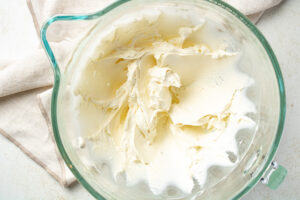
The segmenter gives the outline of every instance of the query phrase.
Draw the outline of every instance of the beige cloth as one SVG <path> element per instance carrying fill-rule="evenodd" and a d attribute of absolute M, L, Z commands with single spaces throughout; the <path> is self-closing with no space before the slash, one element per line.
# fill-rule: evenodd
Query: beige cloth
<path fill-rule="evenodd" d="M 0 28 L 0 117 L 0 133 L 14 143 L 32 159 L 46 170 L 61 184 L 67 186 L 76 181 L 76 180 L 65 164 L 60 156 L 54 141 L 50 118 L 50 108 L 53 79 L 53 75 L 50 63 L 47 58 L 45 53 L 40 44 L 39 39 L 39 31 L 43 23 L 50 17 L 54 15 L 66 13 L 70 14 L 89 13 L 97 11 L 113 2 L 114 0 L 29 0 L 26 2 L 21 0 L 1 1 L 0 5 L 0 17 L 1 21 Z M 59 25 L 49 29 L 48 38 L 53 49 L 60 66 L 64 66 L 76 44 L 84 34 L 83 30 L 87 31 L 92 24 L 85 22 L 77 22 L 75 26 L 64 24 L 68 28 L 63 28 Z M 250 0 L 225 0 L 250 17 L 255 22 L 259 19 L 264 10 L 278 4 L 282 0 L 266 0 L 262 1 Z"/>

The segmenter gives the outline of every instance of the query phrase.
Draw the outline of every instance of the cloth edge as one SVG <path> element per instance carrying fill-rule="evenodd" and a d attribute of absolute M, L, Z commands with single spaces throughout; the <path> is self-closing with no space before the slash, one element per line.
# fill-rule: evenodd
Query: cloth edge
<path fill-rule="evenodd" d="M 38 38 L 40 38 L 40 34 L 39 27 L 40 27 L 34 11 L 33 8 L 31 0 L 26 0 L 27 6 L 29 10 L 32 17 L 32 18 L 35 28 Z"/>
<path fill-rule="evenodd" d="M 261 11 L 261 12 L 250 15 L 245 16 L 254 24 L 257 25 L 261 19 L 265 12 L 266 11 Z"/>
<path fill-rule="evenodd" d="M 64 164 L 65 164 L 64 160 L 62 158 L 57 146 L 56 142 L 54 138 L 54 134 L 52 128 L 52 124 L 48 116 L 47 112 L 44 107 L 41 101 L 41 100 L 39 93 L 36 97 L 38 105 L 42 114 L 44 118 L 48 128 L 48 132 L 54 144 L 55 148 L 56 156 L 59 162 L 60 167 L 61 167 L 63 181 L 62 179 L 60 183 L 65 186 L 69 186 L 76 182 L 76 178 L 73 178 L 75 179 L 69 181 L 67 180 L 66 179 L 66 175 L 65 168 Z"/>
<path fill-rule="evenodd" d="M 23 152 L 30 158 L 34 161 L 44 169 L 57 181 L 63 185 L 63 183 L 61 179 L 51 170 L 42 162 L 29 151 L 20 143 L 8 134 L 2 129 L 0 127 L 0 134 L 1 134 L 11 142 L 14 144 Z"/>

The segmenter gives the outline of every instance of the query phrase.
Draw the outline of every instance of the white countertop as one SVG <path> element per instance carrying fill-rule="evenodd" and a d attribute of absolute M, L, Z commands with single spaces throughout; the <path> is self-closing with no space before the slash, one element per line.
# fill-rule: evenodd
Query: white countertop
<path fill-rule="evenodd" d="M 285 81 L 287 96 L 287 112 L 284 130 L 282 138 L 275 160 L 282 165 L 288 170 L 288 174 L 283 184 L 275 191 L 268 188 L 262 184 L 259 184 L 242 199 L 249 200 L 283 200 L 281 199 L 293 200 L 300 199 L 300 134 L 298 129 L 300 122 L 300 10 L 300 1 L 285 0 L 280 6 L 266 12 L 258 24 L 258 27 L 268 40 L 274 51 L 280 64 Z M 0 200 L 18 200 L 27 199 L 34 200 L 38 199 L 49 200 L 85 200 L 94 199 L 81 185 L 77 184 L 70 188 L 65 188 L 58 184 L 48 173 L 29 158 L 20 150 L 16 146 L 0 135 Z"/>

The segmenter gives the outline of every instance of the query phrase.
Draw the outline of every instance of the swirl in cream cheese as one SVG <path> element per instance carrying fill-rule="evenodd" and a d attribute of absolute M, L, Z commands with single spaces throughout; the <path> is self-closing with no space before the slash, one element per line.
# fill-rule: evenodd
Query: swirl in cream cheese
<path fill-rule="evenodd" d="M 168 185 L 174 185 L 186 193 L 190 193 L 193 189 L 195 180 L 201 185 L 205 182 L 207 168 L 212 165 L 233 166 L 226 152 L 237 154 L 235 135 L 239 129 L 252 127 L 255 123 L 245 115 L 250 112 L 255 112 L 254 105 L 245 97 L 245 89 L 252 83 L 252 79 L 237 69 L 241 53 L 236 51 L 220 37 L 222 33 L 218 32 L 211 21 L 202 19 L 193 20 L 189 17 L 165 11 L 159 11 L 152 14 L 146 13 L 125 22 L 113 24 L 111 30 L 101 40 L 92 56 L 82 68 L 78 69 L 73 95 L 76 100 L 77 119 L 81 127 L 80 131 L 83 138 L 92 144 L 91 154 L 99 160 L 110 165 L 114 177 L 125 173 L 127 185 L 134 185 L 142 181 L 147 182 L 153 193 L 160 194 Z"/>

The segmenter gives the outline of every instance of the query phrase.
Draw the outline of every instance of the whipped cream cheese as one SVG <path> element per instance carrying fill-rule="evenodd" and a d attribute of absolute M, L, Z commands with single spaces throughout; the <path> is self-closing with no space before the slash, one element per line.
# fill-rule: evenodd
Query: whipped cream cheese
<path fill-rule="evenodd" d="M 90 154 L 98 167 L 103 163 L 108 164 L 116 181 L 120 175 L 125 177 L 127 186 L 132 186 L 142 182 L 147 183 L 154 194 L 160 194 L 169 186 L 174 186 L 186 193 L 190 193 L 196 184 L 203 185 L 206 179 L 208 168 L 213 165 L 228 166 L 233 166 L 237 163 L 239 158 L 234 162 L 229 159 L 229 152 L 236 156 L 238 152 L 235 137 L 237 132 L 242 129 L 254 127 L 254 122 L 245 114 L 255 112 L 254 104 L 248 100 L 245 94 L 246 90 L 253 82 L 251 78 L 238 70 L 239 60 L 242 54 L 230 41 L 230 35 L 214 26 L 214 22 L 191 12 L 180 12 L 164 9 L 158 9 L 149 11 L 137 12 L 114 22 L 95 42 L 96 47 L 87 60 L 75 70 L 72 86 L 72 107 L 75 112 L 74 118 L 79 127 L 81 138 L 77 142 L 81 149 L 90 145 Z"/>

